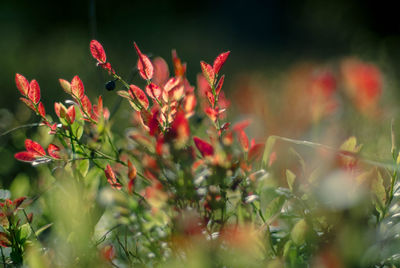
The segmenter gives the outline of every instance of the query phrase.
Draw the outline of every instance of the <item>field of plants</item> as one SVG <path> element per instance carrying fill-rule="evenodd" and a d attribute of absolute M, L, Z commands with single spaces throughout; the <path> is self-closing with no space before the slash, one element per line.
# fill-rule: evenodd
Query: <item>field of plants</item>
<path fill-rule="evenodd" d="M 0 222 L 1 262 L 3 267 L 23 266 L 28 267 L 395 267 L 400 264 L 400 218 L 398 173 L 400 160 L 396 110 L 391 104 L 389 79 L 376 64 L 352 57 L 344 58 L 324 64 L 300 63 L 289 68 L 284 76 L 265 77 L 261 74 L 237 76 L 228 98 L 223 83 L 232 79 L 223 69 L 230 64 L 231 51 L 217 52 L 215 59 L 206 59 L 198 64 L 197 82 L 186 79 L 187 65 L 174 49 L 170 60 L 147 54 L 145 48 L 133 42 L 132 47 L 138 58 L 132 78 L 122 77 L 100 42 L 93 39 L 87 47 L 93 59 L 93 68 L 109 77 L 104 80 L 105 91 L 117 95 L 117 101 L 110 107 L 105 106 L 101 95 L 93 96 L 87 93 L 92 82 L 83 80 L 78 76 L 58 78 L 61 99 L 46 107 L 43 103 L 49 89 L 40 87 L 40 81 L 33 79 L 29 73 L 15 74 L 15 92 L 25 106 L 19 113 L 35 115 L 34 122 L 13 128 L 1 134 L 19 144 L 20 151 L 14 151 L 14 159 L 34 167 L 37 172 L 32 179 L 22 172 L 15 177 L 8 188 L 0 190 L 1 203 Z"/>

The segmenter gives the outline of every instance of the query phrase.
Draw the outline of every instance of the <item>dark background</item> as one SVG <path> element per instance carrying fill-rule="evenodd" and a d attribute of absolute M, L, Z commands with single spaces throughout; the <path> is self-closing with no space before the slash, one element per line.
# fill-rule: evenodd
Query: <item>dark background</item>
<path fill-rule="evenodd" d="M 103 94 L 107 101 L 115 96 L 103 89 L 108 76 L 97 69 L 89 52 L 89 41 L 94 38 L 102 43 L 113 66 L 123 77 L 130 77 L 137 59 L 132 44 L 136 40 L 143 52 L 164 57 L 170 64 L 170 50 L 175 48 L 182 59 L 188 63 L 188 78 L 194 83 L 196 74 L 200 71 L 199 60 L 212 61 L 218 53 L 230 49 L 232 53 L 225 71 L 231 77 L 241 73 L 257 70 L 279 70 L 299 60 L 326 60 L 349 55 L 356 55 L 364 59 L 377 62 L 397 76 L 400 69 L 400 25 L 396 1 L 350 0 L 312 0 L 304 1 L 292 0 L 284 1 L 280 0 L 260 1 L 253 0 L 195 1 L 180 0 L 166 1 L 103 1 L 87 0 L 55 1 L 8 0 L 0 2 L 0 91 L 0 134 L 21 123 L 36 122 L 34 117 L 26 118 L 18 101 L 19 94 L 14 83 L 15 72 L 21 73 L 29 79 L 37 78 L 41 87 L 43 99 L 49 113 L 53 112 L 53 103 L 64 99 L 65 95 L 58 84 L 58 77 L 70 80 L 77 74 L 82 78 L 89 95 Z M 20 140 L 15 141 L 8 135 L 0 136 L 0 158 L 4 164 L 0 171 L 0 178 L 9 180 L 23 167 L 13 162 L 13 153 L 22 149 Z"/>

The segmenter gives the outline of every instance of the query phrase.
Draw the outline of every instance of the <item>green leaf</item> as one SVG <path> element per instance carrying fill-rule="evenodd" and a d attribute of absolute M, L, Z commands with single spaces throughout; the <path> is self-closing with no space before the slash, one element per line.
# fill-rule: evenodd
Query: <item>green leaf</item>
<path fill-rule="evenodd" d="M 381 208 L 382 207 L 383 207 L 386 201 L 386 193 L 383 179 L 379 171 L 376 170 L 372 179 L 372 183 L 371 188 L 372 191 L 376 197 L 377 204 L 376 205 L 377 210 L 382 213 Z"/>
<path fill-rule="evenodd" d="M 286 200 L 284 196 L 280 196 L 275 198 L 267 205 L 264 215 L 265 220 L 269 220 L 271 218 L 276 214 L 279 213 L 283 206 Z"/>
<path fill-rule="evenodd" d="M 293 191 L 293 187 L 295 180 L 296 176 L 293 172 L 288 169 L 286 169 L 286 177 L 288 185 L 290 190 Z"/>
<path fill-rule="evenodd" d="M 83 126 L 81 126 L 80 122 L 78 120 L 74 120 L 76 121 L 71 125 L 72 132 L 75 137 L 79 140 L 81 137 L 83 133 Z"/>
<path fill-rule="evenodd" d="M 303 219 L 302 219 L 296 223 L 291 232 L 291 237 L 293 242 L 297 245 L 302 245 L 305 241 L 308 227 L 306 221 Z"/>
<path fill-rule="evenodd" d="M 18 240 L 22 243 L 24 243 L 27 238 L 29 238 L 29 237 L 31 233 L 31 229 L 29 225 L 29 223 L 24 223 L 26 224 L 21 225 L 19 229 L 18 236 Z"/>
<path fill-rule="evenodd" d="M 83 159 L 85 160 L 80 160 L 78 163 L 77 168 L 83 177 L 86 177 L 87 174 L 89 169 L 89 159 Z"/>
<path fill-rule="evenodd" d="M 35 235 L 38 236 L 43 232 L 49 228 L 53 225 L 53 223 L 49 223 L 49 224 L 42 226 L 40 229 L 36 230 Z"/>
<path fill-rule="evenodd" d="M 289 250 L 290 250 L 293 243 L 290 239 L 289 241 L 286 242 L 283 248 L 283 256 L 286 257 L 289 255 Z"/>
<path fill-rule="evenodd" d="M 269 136 L 265 144 L 265 146 L 262 161 L 262 166 L 263 168 L 267 168 L 269 163 L 271 153 L 274 145 L 276 141 L 276 137 L 274 136 Z"/>
<path fill-rule="evenodd" d="M 340 150 L 347 151 L 355 153 L 357 153 L 361 150 L 362 146 L 362 144 L 361 144 L 357 146 L 357 141 L 356 137 L 353 136 L 349 138 L 340 146 Z"/>

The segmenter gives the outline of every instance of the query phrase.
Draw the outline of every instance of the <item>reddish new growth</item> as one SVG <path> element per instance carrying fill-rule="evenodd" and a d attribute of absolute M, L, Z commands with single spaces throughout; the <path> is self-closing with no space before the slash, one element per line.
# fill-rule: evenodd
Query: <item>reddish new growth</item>
<path fill-rule="evenodd" d="M 84 119 L 85 120 L 95 124 L 104 119 L 107 120 L 109 116 L 109 112 L 107 108 L 103 109 L 103 101 L 101 96 L 99 96 L 97 103 L 92 105 L 91 101 L 85 93 L 83 82 L 81 80 L 78 76 L 74 76 L 71 82 L 69 82 L 63 79 L 59 79 L 60 84 L 66 93 L 70 94 L 73 98 L 75 102 L 78 106 Z M 56 112 L 59 117 L 67 120 L 68 122 L 73 123 L 74 120 L 72 120 L 75 116 L 75 111 L 71 110 L 75 108 L 70 107 L 71 111 L 66 110 L 66 114 L 60 112 L 66 109 L 55 103 L 55 108 Z"/>
<path fill-rule="evenodd" d="M 92 55 L 98 62 L 97 64 L 106 70 L 110 73 L 115 73 L 115 72 L 112 68 L 110 63 L 106 61 L 106 55 L 102 45 L 96 40 L 92 40 L 90 43 L 90 50 Z"/>
<path fill-rule="evenodd" d="M 208 105 L 204 103 L 204 110 L 207 115 L 211 120 L 212 122 L 216 123 L 216 126 L 219 131 L 222 131 L 218 120 L 229 104 L 226 100 L 223 94 L 221 94 L 221 90 L 224 82 L 224 75 L 218 80 L 220 70 L 227 59 L 230 53 L 229 51 L 220 54 L 214 61 L 213 66 L 203 61 L 200 62 L 201 67 L 203 75 L 198 77 L 198 85 L 201 95 L 206 97 L 208 100 Z"/>
<path fill-rule="evenodd" d="M 192 144 L 198 149 L 201 155 L 200 161 L 212 165 L 220 165 L 228 168 L 234 156 L 230 154 L 222 154 L 221 146 L 231 146 L 233 142 L 233 132 L 230 128 L 230 123 L 221 124 L 220 119 L 228 104 L 223 94 L 222 88 L 224 81 L 224 75 L 220 76 L 220 72 L 230 53 L 226 52 L 219 54 L 212 65 L 201 61 L 202 74 L 199 80 L 199 92 L 202 108 L 207 116 L 211 118 L 216 130 L 215 134 L 210 133 L 209 140 L 191 136 L 190 117 L 194 115 L 197 102 L 194 88 L 186 78 L 186 66 L 177 55 L 176 51 L 172 51 L 172 59 L 174 70 L 171 74 L 166 63 L 162 58 L 151 59 L 141 51 L 135 42 L 133 45 L 138 57 L 137 66 L 140 76 L 146 83 L 144 90 L 136 85 L 127 83 L 112 69 L 102 45 L 94 39 L 90 43 L 90 51 L 98 66 L 102 67 L 113 77 L 114 81 L 118 81 L 126 88 L 117 92 L 121 97 L 126 98 L 134 109 L 137 121 L 142 126 L 143 134 L 138 131 L 129 133 L 129 137 L 148 148 L 156 154 L 142 154 L 143 175 L 153 183 L 152 187 L 159 184 L 160 171 L 164 161 L 174 154 L 181 155 L 193 162 L 193 169 L 197 164 L 195 150 Z M 29 83 L 22 75 L 16 74 L 16 81 L 17 87 L 23 96 L 22 100 L 33 110 L 40 115 L 44 123 L 49 126 L 52 133 L 67 147 L 65 151 L 65 161 L 75 161 L 79 155 L 84 159 L 89 159 L 93 161 L 98 157 L 107 163 L 93 163 L 103 170 L 108 182 L 113 188 L 120 190 L 125 183 L 129 193 L 133 193 L 137 174 L 137 170 L 129 159 L 123 154 L 116 153 L 115 158 L 94 149 L 80 141 L 83 130 L 79 135 L 77 128 L 83 129 L 84 121 L 90 122 L 91 131 L 95 132 L 104 129 L 104 125 L 109 117 L 109 112 L 103 105 L 103 100 L 100 95 L 96 104 L 92 103 L 86 94 L 84 84 L 77 74 L 71 81 L 59 79 L 60 84 L 64 91 L 72 97 L 73 101 L 68 103 L 68 107 L 60 102 L 54 102 L 54 110 L 61 124 L 52 123 L 46 118 L 43 106 L 40 101 L 40 88 L 35 79 Z M 14 156 L 19 160 L 38 164 L 60 159 L 60 148 L 53 144 L 49 145 L 46 152 L 40 144 L 27 139 L 25 143 L 26 151 L 18 153 Z M 243 162 L 243 166 L 247 170 L 250 162 L 258 158 L 263 144 L 255 144 L 254 139 L 250 141 L 244 129 L 249 123 L 245 122 L 234 127 L 239 142 L 244 156 L 239 156 L 239 160 Z M 116 174 L 122 174 L 121 166 L 128 167 L 127 181 L 117 178 Z M 92 140 L 99 143 L 101 133 L 97 132 Z M 113 168 L 107 161 L 115 161 Z M 107 139 L 113 147 L 112 141 Z"/>
<path fill-rule="evenodd" d="M 37 81 L 33 79 L 29 84 L 29 81 L 22 75 L 17 73 L 15 79 L 16 84 L 18 89 L 24 97 L 19 98 L 31 109 L 37 114 L 41 116 L 44 122 L 47 123 L 46 114 L 44 106 L 42 102 L 40 102 L 41 94 L 39 85 Z"/>
<path fill-rule="evenodd" d="M 120 190 L 122 187 L 122 185 L 118 182 L 115 174 L 113 170 L 109 164 L 106 167 L 106 169 L 104 171 L 108 182 L 112 187 L 113 188 Z"/>
<path fill-rule="evenodd" d="M 26 162 L 32 162 L 33 164 L 37 164 L 52 161 L 50 160 L 60 159 L 60 155 L 59 154 L 60 148 L 54 144 L 50 144 L 48 147 L 47 152 L 48 150 L 48 156 L 42 146 L 40 144 L 29 139 L 25 139 L 25 147 L 26 151 L 20 152 L 15 154 L 15 158 L 18 160 Z"/>

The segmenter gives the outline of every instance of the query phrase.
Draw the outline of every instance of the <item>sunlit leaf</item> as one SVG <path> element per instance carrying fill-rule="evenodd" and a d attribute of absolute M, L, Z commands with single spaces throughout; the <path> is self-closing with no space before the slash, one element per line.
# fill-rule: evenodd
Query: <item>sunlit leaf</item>
<path fill-rule="evenodd" d="M 106 62 L 106 55 L 102 45 L 96 40 L 92 40 L 90 43 L 90 50 L 93 57 L 98 61 L 103 63 Z"/>
<path fill-rule="evenodd" d="M 29 91 L 30 85 L 29 86 L 29 81 L 22 75 L 17 73 L 15 77 L 16 86 L 23 96 L 27 96 Z"/>

